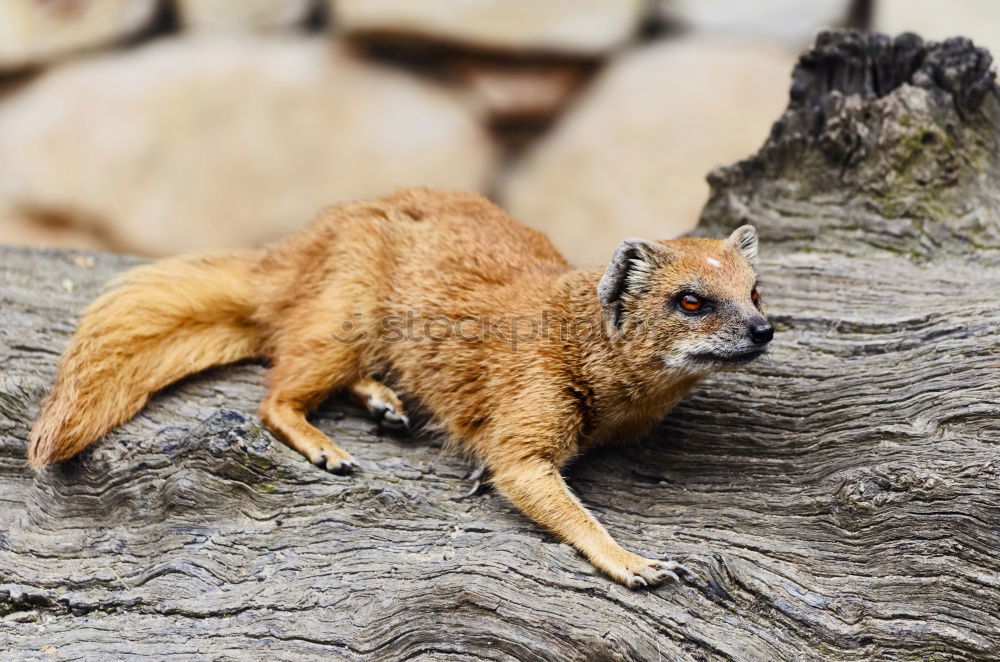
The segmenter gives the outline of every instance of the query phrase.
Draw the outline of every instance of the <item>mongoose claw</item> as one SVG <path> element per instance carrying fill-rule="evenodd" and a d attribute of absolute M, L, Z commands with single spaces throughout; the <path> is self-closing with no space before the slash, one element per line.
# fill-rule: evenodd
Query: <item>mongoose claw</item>
<path fill-rule="evenodd" d="M 382 420 L 383 425 L 388 428 L 398 430 L 405 430 L 409 429 L 409 421 L 408 416 L 389 409 Z"/>
<path fill-rule="evenodd" d="M 315 463 L 318 467 L 322 468 L 335 475 L 345 475 L 353 473 L 358 467 L 356 461 L 351 458 L 344 458 L 324 452 L 320 454 Z"/>
<path fill-rule="evenodd" d="M 481 462 L 465 479 L 473 481 L 472 487 L 467 491 L 451 497 L 452 500 L 457 501 L 466 499 L 476 495 L 485 490 L 486 486 L 483 481 L 484 475 L 486 470 L 486 466 L 485 462 Z"/>
<path fill-rule="evenodd" d="M 372 406 L 371 413 L 376 420 L 380 429 L 382 428 L 399 431 L 405 431 L 409 429 L 409 420 L 408 416 L 400 412 L 390 403 L 386 403 L 378 402 Z"/>
<path fill-rule="evenodd" d="M 697 577 L 696 573 L 679 562 L 671 561 L 660 561 L 659 563 L 664 564 L 664 568 L 671 571 L 671 574 L 675 580 L 680 581 L 677 572 L 688 577 Z"/>
<path fill-rule="evenodd" d="M 680 582 L 681 580 L 677 572 L 687 575 L 693 575 L 694 573 L 680 563 L 673 561 L 657 561 L 651 561 L 649 567 L 643 569 L 642 574 L 648 581 L 652 577 L 652 584 L 657 584 L 667 578 L 669 578 L 676 582 Z"/>
<path fill-rule="evenodd" d="M 609 574 L 616 580 L 632 589 L 644 588 L 654 586 L 669 578 L 677 582 L 681 581 L 679 574 L 691 575 L 695 574 L 679 562 L 669 561 L 651 560 L 637 557 L 638 561 L 628 563 L 623 567 L 611 570 Z"/>

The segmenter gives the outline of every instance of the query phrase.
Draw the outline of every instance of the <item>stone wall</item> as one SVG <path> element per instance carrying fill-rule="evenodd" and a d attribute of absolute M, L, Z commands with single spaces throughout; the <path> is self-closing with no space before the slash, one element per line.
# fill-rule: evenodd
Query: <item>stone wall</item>
<path fill-rule="evenodd" d="M 475 190 L 494 196 L 526 222 L 549 233 L 574 262 L 602 262 L 622 236 L 672 237 L 692 228 L 709 192 L 704 175 L 717 165 L 742 158 L 762 143 L 784 103 L 794 56 L 821 26 L 842 25 L 848 20 L 849 0 L 803 3 L 769 0 L 748 13 L 739 3 L 668 0 L 517 0 L 412 2 L 405 0 L 6 0 L 0 3 L 0 243 L 98 248 L 154 256 L 210 247 L 258 244 L 302 227 L 319 208 L 331 203 L 379 195 L 409 184 Z"/>

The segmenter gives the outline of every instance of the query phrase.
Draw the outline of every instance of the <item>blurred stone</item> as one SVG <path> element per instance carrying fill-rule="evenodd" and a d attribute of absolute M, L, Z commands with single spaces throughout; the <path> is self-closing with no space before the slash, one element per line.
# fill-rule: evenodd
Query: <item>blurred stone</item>
<path fill-rule="evenodd" d="M 185 27 L 190 29 L 271 31 L 292 28 L 303 25 L 313 6 L 313 0 L 176 0 L 180 19 Z"/>
<path fill-rule="evenodd" d="M 875 3 L 873 23 L 875 30 L 893 35 L 908 31 L 917 33 L 925 39 L 938 41 L 955 36 L 969 37 L 978 46 L 986 47 L 995 58 L 1000 57 L 1000 4 L 994 0 L 953 0 L 947 3 L 927 0 L 880 0 Z"/>
<path fill-rule="evenodd" d="M 392 35 L 458 44 L 476 48 L 518 52 L 529 51 L 594 55 L 602 53 L 628 40 L 636 31 L 646 8 L 645 0 L 476 0 L 436 0 L 432 2 L 418 2 L 411 0 L 328 0 L 335 27 L 351 35 Z"/>
<path fill-rule="evenodd" d="M 785 47 L 797 52 L 811 43 L 816 32 L 823 28 L 843 26 L 848 16 L 850 5 L 849 0 L 812 0 L 805 2 L 798 0 L 756 0 L 749 2 L 742 0 L 656 0 L 656 7 L 663 18 L 699 33 L 713 36 L 727 34 L 742 39 L 773 39 Z"/>
<path fill-rule="evenodd" d="M 114 246 L 87 230 L 71 227 L 26 215 L 15 217 L 0 214 L 0 244 L 8 244 L 50 248 L 77 248 L 95 250 L 112 250 Z"/>
<path fill-rule="evenodd" d="M 500 200 L 515 217 L 547 233 L 573 262 L 606 263 L 618 242 L 625 237 L 671 238 L 693 228 L 709 191 L 704 178 L 713 167 L 747 157 L 766 140 L 771 123 L 784 109 L 794 57 L 782 51 L 751 45 L 696 40 L 659 42 L 624 56 L 605 70 L 550 134 L 527 153 L 501 185 Z"/>
<path fill-rule="evenodd" d="M 452 68 L 456 76 L 485 108 L 491 119 L 495 121 L 532 121 L 548 118 L 558 113 L 589 76 L 594 67 L 584 62 L 545 62 L 495 61 L 469 58 L 454 61 Z"/>
<path fill-rule="evenodd" d="M 44 63 L 72 52 L 95 47 L 120 40 L 142 29 L 150 23 L 157 5 L 157 0 L 0 0 L 0 70 L 13 70 Z"/>
<path fill-rule="evenodd" d="M 289 40 L 220 35 L 157 41 L 140 49 L 67 64 L 40 77 L 0 105 L 0 213 L 18 218 L 26 209 L 97 228 L 121 249 L 155 255 L 220 246 L 253 245 L 290 233 L 308 223 L 323 206 L 340 201 L 378 196 L 401 186 L 425 185 L 449 189 L 485 190 L 491 181 L 495 149 L 474 111 L 451 92 L 411 76 L 358 61 L 323 38 Z"/>

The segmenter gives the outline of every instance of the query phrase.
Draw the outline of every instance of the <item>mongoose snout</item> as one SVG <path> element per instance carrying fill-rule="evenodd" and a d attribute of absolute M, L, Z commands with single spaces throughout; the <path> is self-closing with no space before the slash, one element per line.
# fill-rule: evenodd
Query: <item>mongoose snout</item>
<path fill-rule="evenodd" d="M 770 342 L 773 338 L 774 334 L 774 328 L 770 323 L 762 318 L 752 323 L 749 329 L 749 334 L 751 339 L 755 344 L 763 346 Z"/>

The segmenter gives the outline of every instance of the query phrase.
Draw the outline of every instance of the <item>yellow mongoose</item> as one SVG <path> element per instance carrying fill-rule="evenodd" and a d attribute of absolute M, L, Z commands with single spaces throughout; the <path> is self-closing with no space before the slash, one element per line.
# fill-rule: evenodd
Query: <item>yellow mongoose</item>
<path fill-rule="evenodd" d="M 407 423 L 398 395 L 375 377 L 386 379 L 424 406 L 456 446 L 486 463 L 495 486 L 526 514 L 581 551 L 597 567 L 630 588 L 654 584 L 684 569 L 679 563 L 647 559 L 623 549 L 569 491 L 559 472 L 567 461 L 595 444 L 631 439 L 643 434 L 708 372 L 759 357 L 773 334 L 757 290 L 755 229 L 744 225 L 726 239 L 623 240 L 607 268 L 571 269 L 544 235 L 522 226 L 480 195 L 404 189 L 380 200 L 330 207 L 306 230 L 265 248 L 170 258 L 129 271 L 88 308 L 61 361 L 56 379 L 30 434 L 28 458 L 34 468 L 71 457 L 140 410 L 152 393 L 193 372 L 253 356 L 270 360 L 269 390 L 260 407 L 262 421 L 277 437 L 316 464 L 338 474 L 352 470 L 356 461 L 306 420 L 307 414 L 333 390 L 345 389 L 388 423 Z"/>

